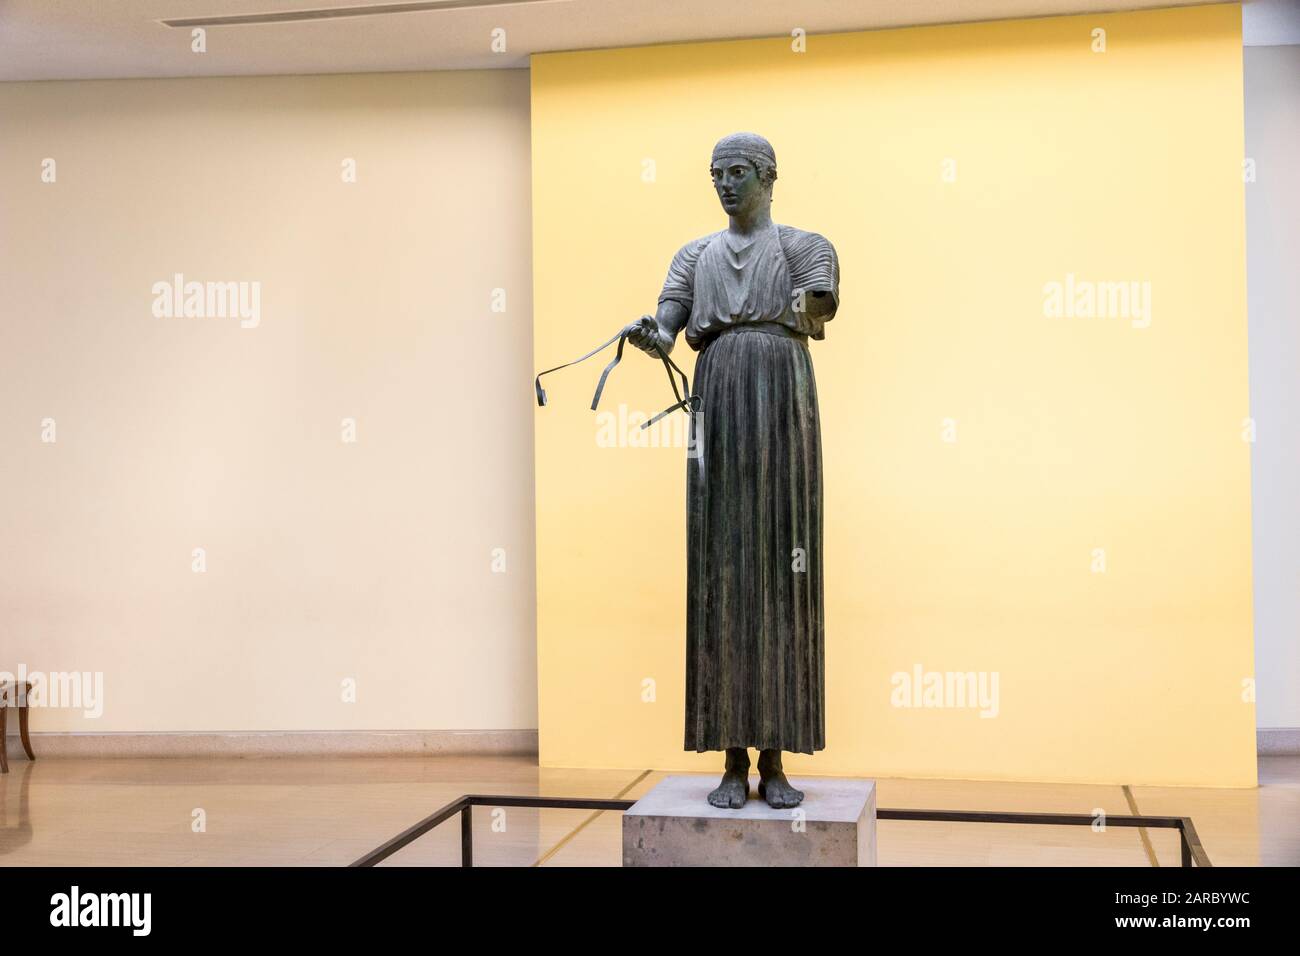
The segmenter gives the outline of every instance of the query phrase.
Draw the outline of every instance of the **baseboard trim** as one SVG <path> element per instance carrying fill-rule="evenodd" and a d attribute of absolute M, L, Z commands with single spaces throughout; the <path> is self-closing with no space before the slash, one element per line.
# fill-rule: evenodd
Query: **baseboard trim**
<path fill-rule="evenodd" d="M 1277 728 L 1257 728 L 1257 750 L 1259 755 L 1276 756 L 1289 755 L 1300 755 L 1300 728 L 1294 727 L 1281 727 Z"/>
<path fill-rule="evenodd" d="M 33 748 L 38 756 L 106 757 L 283 756 L 393 756 L 482 755 L 534 756 L 538 755 L 538 730 L 450 730 L 234 732 L 32 732 Z M 1257 751 L 1260 756 L 1300 756 L 1300 728 L 1257 728 Z M 16 734 L 9 734 L 9 752 L 22 755 Z"/>
<path fill-rule="evenodd" d="M 32 744 L 37 757 L 185 757 L 208 756 L 247 757 L 292 756 L 485 756 L 489 755 L 536 756 L 538 752 L 538 731 L 534 729 L 516 730 L 447 730 L 238 732 L 126 732 L 108 733 L 86 732 L 32 732 Z M 21 755 L 23 750 L 13 734 L 8 741 L 9 753 Z"/>

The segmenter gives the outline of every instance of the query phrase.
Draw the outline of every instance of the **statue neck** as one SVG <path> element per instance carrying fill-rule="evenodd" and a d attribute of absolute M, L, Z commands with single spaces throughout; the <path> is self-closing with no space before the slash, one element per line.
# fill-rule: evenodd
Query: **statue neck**
<path fill-rule="evenodd" d="M 772 222 L 769 202 L 754 211 L 729 216 L 729 231 L 734 234 L 743 235 L 749 235 L 769 227 Z"/>

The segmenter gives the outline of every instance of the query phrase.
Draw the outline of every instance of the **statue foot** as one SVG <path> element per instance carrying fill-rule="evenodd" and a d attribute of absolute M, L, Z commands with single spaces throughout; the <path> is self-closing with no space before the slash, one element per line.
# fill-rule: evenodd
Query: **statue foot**
<path fill-rule="evenodd" d="M 749 795 L 749 787 L 747 774 L 729 770 L 724 773 L 721 784 L 708 795 L 708 802 L 714 807 L 726 809 L 741 809 L 745 804 Z"/>
<path fill-rule="evenodd" d="M 780 809 L 798 807 L 804 799 L 804 793 L 791 785 L 782 771 L 770 778 L 759 782 L 758 791 L 760 798 L 765 800 L 773 808 Z"/>
<path fill-rule="evenodd" d="M 794 808 L 800 805 L 804 798 L 804 793 L 791 785 L 783 772 L 780 750 L 765 750 L 760 753 L 759 765 L 760 779 L 758 790 L 760 798 L 765 800 L 774 809 Z"/>

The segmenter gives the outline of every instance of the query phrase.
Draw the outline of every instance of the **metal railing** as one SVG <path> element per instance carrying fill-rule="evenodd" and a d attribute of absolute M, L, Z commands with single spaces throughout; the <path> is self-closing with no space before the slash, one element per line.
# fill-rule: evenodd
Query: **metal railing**
<path fill-rule="evenodd" d="M 473 867 L 472 808 L 476 806 L 623 811 L 633 807 L 635 800 L 615 799 L 467 794 L 458 798 L 353 862 L 351 867 L 372 867 L 457 814 L 461 816 L 461 867 Z M 1068 826 L 1093 826 L 1098 818 L 1087 814 L 984 811 L 958 811 L 915 809 L 877 809 L 876 819 L 938 822 Z M 1190 817 L 1128 815 L 1104 817 L 1104 826 L 1139 828 L 1176 829 L 1180 834 L 1181 866 L 1212 867 L 1211 863 L 1200 841 Z"/>

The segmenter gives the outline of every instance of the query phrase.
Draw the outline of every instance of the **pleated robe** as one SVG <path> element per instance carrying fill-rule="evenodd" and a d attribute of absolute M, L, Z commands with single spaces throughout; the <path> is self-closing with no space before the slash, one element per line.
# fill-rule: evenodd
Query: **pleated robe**
<path fill-rule="evenodd" d="M 687 463 L 687 576 L 685 750 L 702 752 L 738 747 L 812 753 L 825 747 L 822 464 L 817 393 L 808 340 L 824 338 L 824 326 L 838 306 L 838 264 L 834 247 L 818 234 L 773 224 L 748 237 L 719 232 L 687 244 L 674 257 L 659 300 L 674 299 L 691 310 L 684 337 L 698 351 L 692 392 L 702 400 L 692 426 L 692 450 Z M 832 311 L 814 319 L 801 305 L 813 291 L 832 294 Z"/>

